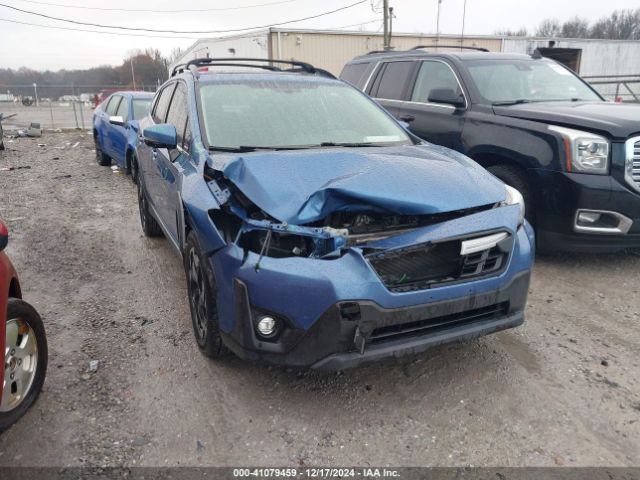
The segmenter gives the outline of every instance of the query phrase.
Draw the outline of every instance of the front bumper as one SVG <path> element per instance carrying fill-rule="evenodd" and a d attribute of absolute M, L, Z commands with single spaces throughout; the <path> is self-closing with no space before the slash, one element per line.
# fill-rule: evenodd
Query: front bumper
<path fill-rule="evenodd" d="M 529 171 L 536 177 L 538 185 L 538 195 L 536 201 L 536 238 L 538 246 L 545 251 L 602 252 L 612 252 L 630 248 L 640 248 L 640 194 L 632 190 L 613 176 L 581 174 L 561 172 L 539 169 Z M 619 234 L 577 232 L 575 226 L 576 212 L 582 209 L 616 212 L 633 221 L 627 233 Z"/>
<path fill-rule="evenodd" d="M 504 270 L 493 276 L 482 277 L 459 283 L 435 286 L 418 291 L 392 292 L 386 288 L 358 249 L 352 247 L 340 258 L 329 260 L 302 258 L 262 258 L 259 270 L 255 268 L 258 256 L 250 252 L 246 256 L 237 246 L 230 245 L 210 257 L 218 288 L 217 297 L 219 325 L 225 344 L 241 358 L 299 367 L 339 369 L 386 357 L 418 352 L 435 345 L 464 340 L 518 325 L 522 322 L 533 258 L 533 231 L 527 224 L 511 232 L 514 238 L 513 249 Z M 386 239 L 386 243 L 421 242 L 477 232 L 514 225 L 518 223 L 518 208 L 506 208 L 493 210 L 426 228 L 421 231 Z M 254 324 L 261 315 L 276 316 L 285 326 L 280 335 L 271 340 L 259 339 Z"/>

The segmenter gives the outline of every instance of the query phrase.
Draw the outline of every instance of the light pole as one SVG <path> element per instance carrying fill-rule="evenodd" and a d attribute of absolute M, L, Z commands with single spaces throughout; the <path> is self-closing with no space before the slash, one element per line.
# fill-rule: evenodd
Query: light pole
<path fill-rule="evenodd" d="M 39 106 L 39 103 L 37 91 L 37 83 L 34 82 L 33 84 L 35 96 L 36 106 Z"/>

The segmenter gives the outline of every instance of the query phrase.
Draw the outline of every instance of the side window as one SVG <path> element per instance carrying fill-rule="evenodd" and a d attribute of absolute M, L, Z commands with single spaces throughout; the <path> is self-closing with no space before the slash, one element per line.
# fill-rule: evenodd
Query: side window
<path fill-rule="evenodd" d="M 124 97 L 122 97 L 122 99 L 117 110 L 115 114 L 117 116 L 121 116 L 125 122 L 127 121 L 128 117 L 128 100 Z"/>
<path fill-rule="evenodd" d="M 437 61 L 424 61 L 420 68 L 412 95 L 411 100 L 415 102 L 429 103 L 432 90 L 443 89 L 453 90 L 456 94 L 461 95 L 462 93 L 460 86 L 452 70 L 447 64 Z"/>
<path fill-rule="evenodd" d="M 112 95 L 107 106 L 105 111 L 109 116 L 113 116 L 117 110 L 121 99 L 122 97 L 119 95 Z"/>
<path fill-rule="evenodd" d="M 403 100 L 403 92 L 414 62 L 406 61 L 399 62 L 391 62 L 387 64 L 381 74 L 374 97 L 384 99 L 388 99 Z"/>
<path fill-rule="evenodd" d="M 176 126 L 178 145 L 182 146 L 185 139 L 185 129 L 188 121 L 187 98 L 187 89 L 185 84 L 181 82 L 178 82 L 168 112 L 166 123 Z"/>
<path fill-rule="evenodd" d="M 152 117 L 155 123 L 165 123 L 167 112 L 168 107 L 175 87 L 175 82 L 168 85 L 160 92 L 158 100 L 156 101 Z"/>
<path fill-rule="evenodd" d="M 363 86 L 361 84 L 362 78 L 370 63 L 360 63 L 358 64 L 354 64 L 346 65 L 343 69 L 339 77 L 355 86 L 362 88 Z"/>

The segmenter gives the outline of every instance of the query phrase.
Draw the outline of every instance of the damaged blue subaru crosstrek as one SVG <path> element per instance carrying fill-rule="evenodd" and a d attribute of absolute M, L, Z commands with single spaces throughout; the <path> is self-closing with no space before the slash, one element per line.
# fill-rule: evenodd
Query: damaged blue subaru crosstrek
<path fill-rule="evenodd" d="M 418 140 L 366 95 L 323 71 L 303 62 L 275 62 L 286 67 L 278 68 L 262 59 L 197 59 L 177 68 L 155 96 L 149 116 L 140 121 L 138 198 L 142 227 L 147 236 L 165 235 L 183 258 L 195 337 L 203 353 L 215 358 L 230 350 L 242 358 L 301 367 L 340 369 L 383 358 L 419 352 L 437 344 L 470 339 L 522 324 L 533 258 L 533 232 L 525 219 L 522 197 L 462 154 Z"/>

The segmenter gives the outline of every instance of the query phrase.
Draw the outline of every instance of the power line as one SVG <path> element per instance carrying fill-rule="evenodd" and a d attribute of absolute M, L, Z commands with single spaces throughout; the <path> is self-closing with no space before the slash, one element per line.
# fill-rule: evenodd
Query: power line
<path fill-rule="evenodd" d="M 13 6 L 0 3 L 0 7 L 4 7 L 27 14 L 38 16 L 53 20 L 82 25 L 104 28 L 109 28 L 123 30 L 141 31 L 157 33 L 194 34 L 227 33 L 260 29 L 289 24 L 317 18 L 335 13 L 355 6 L 366 2 L 369 0 L 360 0 L 356 2 L 333 10 L 310 16 L 298 19 L 258 26 L 231 29 L 202 31 L 187 31 L 163 30 L 117 26 L 91 23 L 57 17 L 18 8 Z"/>
<path fill-rule="evenodd" d="M 171 13 L 194 12 L 223 11 L 237 10 L 261 7 L 276 5 L 295 2 L 300 0 L 282 0 L 273 2 L 241 6 L 231 7 L 192 9 L 158 10 L 152 9 L 130 9 L 122 8 L 94 7 L 78 5 L 72 5 L 55 3 L 32 0 L 20 0 L 20 1 L 34 4 L 59 7 L 65 8 L 91 10 L 108 11 L 136 12 L 157 13 Z"/>
<path fill-rule="evenodd" d="M 93 33 L 122 36 L 131 36 L 151 38 L 181 39 L 198 39 L 198 37 L 176 36 L 149 35 L 145 34 L 127 33 L 113 32 L 67 27 L 37 24 L 15 20 L 0 18 L 0 21 L 30 26 L 54 29 L 63 30 Z"/>
<path fill-rule="evenodd" d="M 113 32 L 67 27 L 48 25 L 37 24 L 15 20 L 0 18 L 0 21 L 30 26 L 53 29 L 73 31 L 92 33 L 121 36 L 130 36 L 152 38 L 179 39 L 190 39 L 195 40 L 199 37 L 175 36 L 170 36 L 154 35 L 130 33 Z"/>

